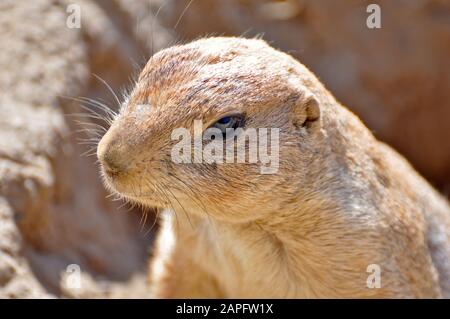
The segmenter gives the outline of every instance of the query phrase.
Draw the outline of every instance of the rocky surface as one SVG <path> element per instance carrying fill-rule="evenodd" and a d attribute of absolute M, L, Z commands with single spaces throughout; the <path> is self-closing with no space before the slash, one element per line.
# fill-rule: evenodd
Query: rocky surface
<path fill-rule="evenodd" d="M 317 0 L 313 1 L 201 0 L 188 1 L 174 0 L 97 0 L 45 0 L 25 1 L 3 0 L 0 6 L 0 298 L 21 297 L 150 297 L 145 279 L 146 262 L 152 238 L 146 231 L 154 223 L 150 218 L 141 228 L 140 212 L 125 212 L 129 209 L 110 199 L 102 186 L 93 157 L 80 155 L 89 149 L 76 141 L 87 137 L 85 132 L 78 132 L 75 113 L 84 112 L 79 103 L 68 98 L 83 96 L 103 101 L 114 109 L 118 106 L 109 89 L 92 74 L 97 74 L 117 92 L 127 85 L 152 53 L 171 44 L 213 34 L 254 36 L 260 34 L 274 45 L 296 56 L 319 76 L 336 96 L 362 118 L 375 133 L 407 156 L 423 174 L 443 191 L 450 192 L 450 52 L 450 3 L 445 0 L 401 1 L 376 1 L 382 7 L 382 29 L 372 30 L 365 27 L 367 1 Z M 81 29 L 67 27 L 67 6 L 74 3 L 81 6 Z M 74 288 L 70 264 L 79 266 L 81 288 Z M 82 121 L 105 125 L 101 121 L 84 117 Z"/>
<path fill-rule="evenodd" d="M 147 255 L 151 237 L 141 230 L 138 215 L 131 213 L 125 214 L 126 209 L 108 199 L 99 179 L 93 158 L 79 155 L 87 150 L 76 139 L 87 137 L 78 132 L 73 115 L 81 111 L 79 104 L 66 97 L 90 96 L 100 97 L 110 93 L 102 82 L 91 76 L 97 73 L 117 90 L 118 86 L 124 84 L 134 69 L 131 60 L 139 58 L 145 47 L 132 32 L 131 25 L 115 23 L 114 17 L 122 18 L 119 4 L 105 10 L 101 2 L 80 2 L 82 10 L 81 29 L 71 29 L 66 26 L 67 4 L 63 2 L 41 0 L 29 2 L 2 1 L 0 5 L 1 52 L 0 57 L 0 85 L 1 89 L 0 104 L 0 297 L 44 297 L 63 296 L 82 297 L 119 296 L 145 296 L 145 272 Z M 72 289 L 64 280 L 71 273 L 66 273 L 67 266 L 77 264 L 81 272 L 81 288 Z M 131 285 L 132 289 L 120 291 L 120 284 Z M 112 3 L 104 2 L 108 7 Z"/>

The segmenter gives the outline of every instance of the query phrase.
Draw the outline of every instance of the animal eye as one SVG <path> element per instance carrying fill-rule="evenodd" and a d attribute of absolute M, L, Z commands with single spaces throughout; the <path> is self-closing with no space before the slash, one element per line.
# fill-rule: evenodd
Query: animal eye
<path fill-rule="evenodd" d="M 218 124 L 225 125 L 229 124 L 232 120 L 232 117 L 228 116 L 229 117 L 225 117 L 217 121 Z"/>
<path fill-rule="evenodd" d="M 211 128 L 216 128 L 222 131 L 223 137 L 226 137 L 227 131 L 227 129 L 236 129 L 243 126 L 244 122 L 244 118 L 243 115 L 235 115 L 233 116 L 227 116 L 222 118 L 217 121 L 212 125 L 211 124 Z"/>

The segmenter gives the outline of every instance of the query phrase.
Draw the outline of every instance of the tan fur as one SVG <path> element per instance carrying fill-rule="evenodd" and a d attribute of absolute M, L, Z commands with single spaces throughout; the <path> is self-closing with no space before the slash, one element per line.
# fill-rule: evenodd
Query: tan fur
<path fill-rule="evenodd" d="M 163 50 L 151 58 L 142 72 L 134 89 L 117 118 L 98 146 L 100 163 L 112 165 L 114 170 L 104 171 L 106 185 L 127 199 L 147 206 L 167 208 L 152 263 L 152 281 L 156 297 L 307 297 L 450 297 L 450 209 L 444 199 L 397 153 L 377 140 L 355 115 L 339 104 L 310 71 L 291 57 L 268 46 L 264 41 L 234 38 L 209 38 Z M 170 139 L 172 129 L 191 126 L 195 119 L 202 119 L 206 125 L 233 111 L 246 112 L 249 127 L 280 128 L 280 168 L 277 174 L 261 175 L 257 164 L 175 164 L 170 160 L 171 148 L 177 142 Z M 367 288 L 367 266 L 376 263 L 381 267 L 381 288 Z"/>

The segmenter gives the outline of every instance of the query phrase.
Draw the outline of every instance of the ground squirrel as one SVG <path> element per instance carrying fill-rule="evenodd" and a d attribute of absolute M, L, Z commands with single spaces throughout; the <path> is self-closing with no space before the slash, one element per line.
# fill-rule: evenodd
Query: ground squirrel
<path fill-rule="evenodd" d="M 339 103 L 307 68 L 290 56 L 272 48 L 262 40 L 219 37 L 202 39 L 163 50 L 153 56 L 142 71 L 136 84 L 111 126 L 98 145 L 97 152 L 106 186 L 130 201 L 146 206 L 166 208 L 152 261 L 151 278 L 156 297 L 275 297 L 450 297 L 450 210 L 447 203 L 400 155 L 376 139 L 357 117 Z M 224 128 L 231 122 L 234 128 L 279 128 L 278 170 L 275 174 L 261 174 L 260 163 L 175 163 L 171 155 L 176 142 L 171 133 L 177 128 L 192 129 L 195 120 L 201 120 L 205 127 Z M 379 287 L 368 287 L 368 265 L 377 265 L 381 271 Z"/>

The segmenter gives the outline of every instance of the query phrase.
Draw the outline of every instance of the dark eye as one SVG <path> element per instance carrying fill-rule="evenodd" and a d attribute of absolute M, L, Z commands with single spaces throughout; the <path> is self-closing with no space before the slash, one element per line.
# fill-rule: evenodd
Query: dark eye
<path fill-rule="evenodd" d="M 244 116 L 242 115 L 235 115 L 231 116 L 227 116 L 220 119 L 212 125 L 209 127 L 214 128 L 216 128 L 222 131 L 223 136 L 226 137 L 227 129 L 236 129 L 243 126 L 244 122 Z"/>
<path fill-rule="evenodd" d="M 225 117 L 217 121 L 218 124 L 225 125 L 229 124 L 232 120 L 232 117 L 228 116 L 229 117 Z"/>

